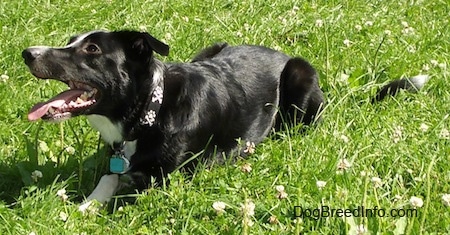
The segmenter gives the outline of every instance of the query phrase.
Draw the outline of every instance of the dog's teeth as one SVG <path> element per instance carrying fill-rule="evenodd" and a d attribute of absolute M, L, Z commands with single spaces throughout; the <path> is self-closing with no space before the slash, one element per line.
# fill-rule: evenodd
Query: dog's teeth
<path fill-rule="evenodd" d="M 84 103 L 86 100 L 86 98 L 82 98 L 81 96 L 76 99 L 76 103 L 79 104 Z"/>
<path fill-rule="evenodd" d="M 70 101 L 68 106 L 69 108 L 73 107 L 77 105 L 78 104 L 73 101 Z"/>
<path fill-rule="evenodd" d="M 48 114 L 49 113 L 53 115 L 55 112 L 54 108 L 52 107 L 51 106 L 48 110 Z"/>
<path fill-rule="evenodd" d="M 88 94 L 86 90 L 85 92 L 82 92 L 84 93 L 80 95 L 79 99 L 82 99 L 83 101 L 87 101 L 89 97 L 89 92 Z"/>
<path fill-rule="evenodd" d="M 98 89 L 94 88 L 87 94 L 89 98 L 90 97 L 92 97 L 95 93 L 96 95 L 97 90 Z"/>

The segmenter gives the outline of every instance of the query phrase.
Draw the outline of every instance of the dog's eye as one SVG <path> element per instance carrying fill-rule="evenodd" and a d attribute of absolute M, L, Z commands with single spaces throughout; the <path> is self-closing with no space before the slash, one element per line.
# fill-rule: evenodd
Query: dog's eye
<path fill-rule="evenodd" d="M 85 51 L 88 53 L 97 54 L 101 52 L 99 47 L 97 45 L 93 44 L 90 44 L 86 46 Z"/>

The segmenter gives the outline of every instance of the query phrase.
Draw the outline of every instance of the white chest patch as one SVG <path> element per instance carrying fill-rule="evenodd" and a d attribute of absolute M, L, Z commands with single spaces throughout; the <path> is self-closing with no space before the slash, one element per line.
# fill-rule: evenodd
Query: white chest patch
<path fill-rule="evenodd" d="M 132 141 L 125 141 L 125 143 L 123 139 L 122 132 L 122 127 L 120 123 L 115 124 L 110 121 L 107 117 L 100 115 L 88 115 L 87 117 L 92 127 L 100 132 L 102 139 L 106 142 L 111 146 L 115 143 L 120 143 L 124 142 L 123 152 L 126 157 L 129 161 L 131 157 L 136 151 L 136 146 L 137 142 L 136 140 Z"/>
<path fill-rule="evenodd" d="M 136 152 L 136 145 L 137 141 L 135 140 L 133 141 L 126 141 L 123 148 L 124 154 L 127 159 L 130 160 L 132 155 Z"/>
<path fill-rule="evenodd" d="M 122 125 L 119 123 L 114 123 L 110 121 L 107 117 L 100 115 L 88 115 L 87 118 L 93 128 L 99 131 L 103 140 L 112 146 L 115 143 L 119 143 L 123 142 L 122 129 Z"/>

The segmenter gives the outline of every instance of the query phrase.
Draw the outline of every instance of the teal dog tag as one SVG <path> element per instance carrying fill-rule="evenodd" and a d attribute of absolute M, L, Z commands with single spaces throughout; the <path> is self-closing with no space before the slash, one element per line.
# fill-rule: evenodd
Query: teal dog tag
<path fill-rule="evenodd" d="M 110 172 L 113 173 L 124 173 L 127 167 L 126 161 L 122 158 L 117 156 L 118 155 L 113 155 L 110 159 Z"/>

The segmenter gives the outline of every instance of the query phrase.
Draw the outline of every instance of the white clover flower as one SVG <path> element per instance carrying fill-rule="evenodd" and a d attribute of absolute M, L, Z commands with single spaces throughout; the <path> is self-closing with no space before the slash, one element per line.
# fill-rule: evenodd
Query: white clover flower
<path fill-rule="evenodd" d="M 244 153 L 253 154 L 255 151 L 255 143 L 253 142 L 248 142 L 250 141 L 246 142 L 246 148 L 244 149 Z"/>
<path fill-rule="evenodd" d="M 220 201 L 217 201 L 212 204 L 213 209 L 215 210 L 217 214 L 221 214 L 225 212 L 226 205 L 224 202 Z"/>
<path fill-rule="evenodd" d="M 248 217 L 246 216 L 253 216 L 254 214 L 255 205 L 251 200 L 247 199 L 244 204 L 241 205 L 241 210 L 244 215 L 244 216 Z"/>
<path fill-rule="evenodd" d="M 363 224 L 361 224 L 357 226 L 356 230 L 356 234 L 358 235 L 362 235 L 367 233 L 368 231 Z"/>
<path fill-rule="evenodd" d="M 41 177 L 42 179 L 43 175 L 41 171 L 37 170 L 33 171 L 31 174 L 31 178 L 35 181 L 33 182 L 37 182 Z"/>
<path fill-rule="evenodd" d="M 60 147 L 62 146 L 62 142 L 60 140 L 56 140 L 54 143 L 55 146 Z"/>
<path fill-rule="evenodd" d="M 0 76 L 0 80 L 3 82 L 7 82 L 9 80 L 9 76 L 7 74 L 3 74 Z"/>
<path fill-rule="evenodd" d="M 366 21 L 364 24 L 364 25 L 369 27 L 373 26 L 374 22 L 373 24 L 373 21 Z"/>
<path fill-rule="evenodd" d="M 415 28 L 409 27 L 408 28 L 404 28 L 402 31 L 402 33 L 406 35 L 413 34 L 415 30 L 413 29 Z"/>
<path fill-rule="evenodd" d="M 288 194 L 284 191 L 283 192 L 279 192 L 277 196 L 278 199 L 284 199 L 288 198 Z"/>
<path fill-rule="evenodd" d="M 324 22 L 323 24 L 323 20 L 319 19 L 318 18 L 315 22 L 315 26 L 319 28 L 323 26 Z"/>
<path fill-rule="evenodd" d="M 401 23 L 404 28 L 408 28 L 409 26 L 409 25 L 406 21 L 402 21 Z"/>
<path fill-rule="evenodd" d="M 342 74 L 340 75 L 338 81 L 345 84 L 348 84 L 348 77 L 349 79 L 350 75 L 344 73 L 340 73 Z"/>
<path fill-rule="evenodd" d="M 74 148 L 70 146 L 65 149 L 65 150 L 68 154 L 73 155 L 74 155 L 75 151 L 75 148 Z"/>
<path fill-rule="evenodd" d="M 423 206 L 423 201 L 422 199 L 418 197 L 412 196 L 410 199 L 410 204 L 415 208 L 419 207 L 419 208 Z"/>
<path fill-rule="evenodd" d="M 61 196 L 66 194 L 66 190 L 65 189 L 61 189 L 57 191 L 57 196 L 60 196 L 61 198 Z"/>
<path fill-rule="evenodd" d="M 165 35 L 165 39 L 168 41 L 172 40 L 173 38 L 171 33 L 167 32 Z"/>
<path fill-rule="evenodd" d="M 445 194 L 442 196 L 442 200 L 445 206 L 449 206 L 450 208 L 450 194 Z"/>
<path fill-rule="evenodd" d="M 326 186 L 327 182 L 326 181 L 322 181 L 318 180 L 317 182 L 316 180 L 316 186 L 320 189 L 322 189 Z"/>
<path fill-rule="evenodd" d="M 66 191 L 65 189 L 61 189 L 57 191 L 57 196 L 58 196 L 64 201 L 66 201 L 68 198 L 67 194 L 66 196 Z"/>
<path fill-rule="evenodd" d="M 424 132 L 428 131 L 429 127 L 427 124 L 423 123 L 420 125 L 420 130 Z"/>
<path fill-rule="evenodd" d="M 147 27 L 144 25 L 140 25 L 142 26 L 139 26 L 140 31 L 148 31 Z"/>
<path fill-rule="evenodd" d="M 268 222 L 271 224 L 278 224 L 279 222 L 278 218 L 274 215 L 273 215 L 269 217 Z"/>
<path fill-rule="evenodd" d="M 439 137 L 442 139 L 450 139 L 450 133 L 448 129 L 445 128 L 441 130 L 439 134 Z"/>
<path fill-rule="evenodd" d="M 64 212 L 60 212 L 59 215 L 60 219 L 65 222 L 67 221 L 68 217 L 68 215 Z"/>
<path fill-rule="evenodd" d="M 432 59 L 433 60 L 430 60 L 431 65 L 434 66 L 436 66 L 440 63 L 436 60 Z"/>
<path fill-rule="evenodd" d="M 250 173 L 252 170 L 251 164 L 250 163 L 246 163 L 241 166 L 241 171 L 245 173 Z"/>
<path fill-rule="evenodd" d="M 277 185 L 275 188 L 278 193 L 277 196 L 278 199 L 285 199 L 289 196 L 288 195 L 285 191 L 285 189 L 283 185 Z"/>
<path fill-rule="evenodd" d="M 365 171 L 361 171 L 360 174 L 361 177 L 365 177 L 370 175 L 369 172 Z"/>
<path fill-rule="evenodd" d="M 349 39 L 345 39 L 343 42 L 344 45 L 348 47 L 350 47 L 352 43 Z"/>
<path fill-rule="evenodd" d="M 350 168 L 351 166 L 351 164 L 347 159 L 343 158 L 344 159 L 340 159 L 337 166 L 337 169 L 341 171 L 344 171 Z"/>
<path fill-rule="evenodd" d="M 438 66 L 440 69 L 445 69 L 447 67 L 445 63 L 439 63 Z"/>
<path fill-rule="evenodd" d="M 425 71 L 429 71 L 430 69 L 430 65 L 429 64 L 425 64 L 422 66 L 422 70 Z"/>
<path fill-rule="evenodd" d="M 279 185 L 275 186 L 276 191 L 279 192 L 284 192 L 285 190 L 284 186 L 282 185 Z"/>
<path fill-rule="evenodd" d="M 252 28 L 251 27 L 248 23 L 244 23 L 244 28 L 247 32 L 248 31 Z"/>
<path fill-rule="evenodd" d="M 347 136 L 342 134 L 340 137 L 340 138 L 344 143 L 348 143 L 350 141 L 348 137 Z"/>
<path fill-rule="evenodd" d="M 381 187 L 383 183 L 382 184 L 382 180 L 378 177 L 373 177 L 372 176 L 371 181 L 374 185 L 374 187 L 379 188 L 377 187 Z"/>
<path fill-rule="evenodd" d="M 362 26 L 360 25 L 355 25 L 355 29 L 358 31 L 361 31 L 362 30 Z"/>
<path fill-rule="evenodd" d="M 411 45 L 410 44 L 407 48 L 407 51 L 411 53 L 415 53 L 416 51 L 416 50 L 415 46 Z"/>
<path fill-rule="evenodd" d="M 388 30 L 384 30 L 384 34 L 389 36 L 390 35 L 393 33 L 391 31 L 387 29 Z"/>

